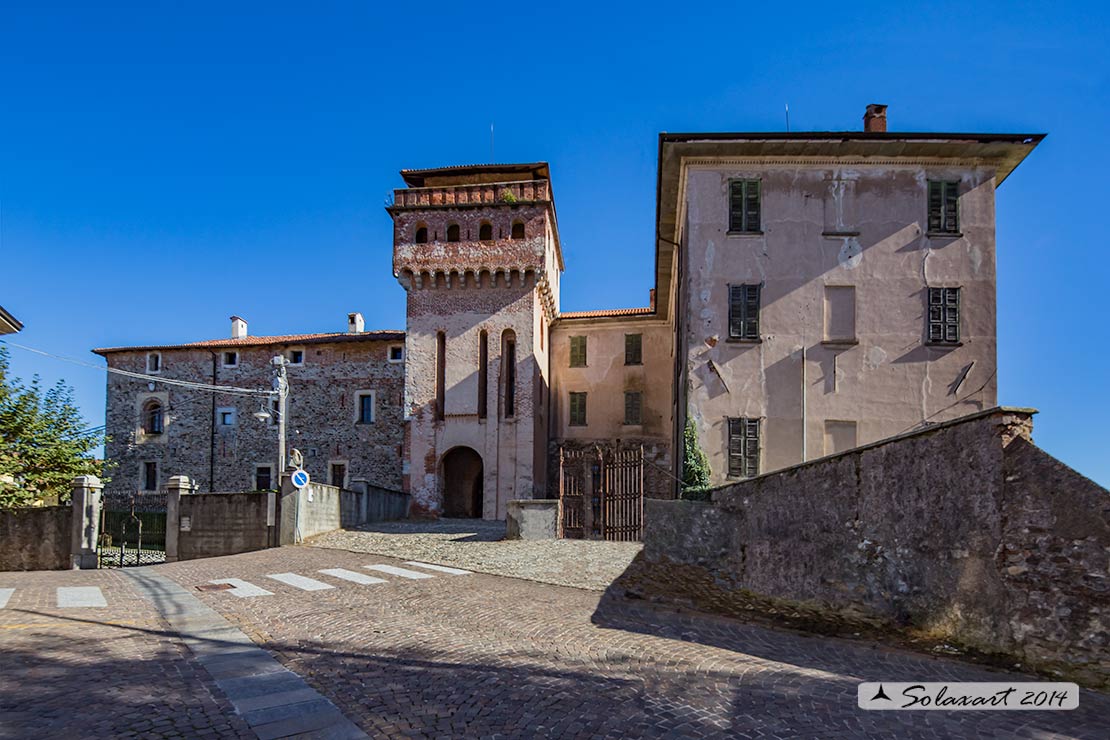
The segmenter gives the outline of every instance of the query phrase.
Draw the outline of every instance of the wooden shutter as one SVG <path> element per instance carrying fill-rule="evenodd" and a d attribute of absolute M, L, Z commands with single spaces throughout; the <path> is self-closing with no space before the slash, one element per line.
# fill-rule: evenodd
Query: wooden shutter
<path fill-rule="evenodd" d="M 743 443 L 743 419 L 731 418 L 728 421 L 728 476 L 733 477 L 740 477 L 743 473 L 744 448 Z"/>
<path fill-rule="evenodd" d="M 729 231 L 744 231 L 744 181 L 730 181 L 729 212 Z"/>
<path fill-rule="evenodd" d="M 759 339 L 760 285 L 744 285 L 744 330 L 743 337 L 746 339 Z"/>
<path fill-rule="evenodd" d="M 625 419 L 624 423 L 627 425 L 640 425 L 642 422 L 642 394 L 639 392 L 625 392 Z"/>
<path fill-rule="evenodd" d="M 930 287 L 928 291 L 929 295 L 928 316 L 928 341 L 932 343 L 958 343 L 960 339 L 959 325 L 960 321 L 960 288 L 934 288 Z"/>
<path fill-rule="evenodd" d="M 629 334 L 624 336 L 626 341 L 625 352 L 625 365 L 637 365 L 642 364 L 642 334 Z"/>
<path fill-rule="evenodd" d="M 570 425 L 581 426 L 586 425 L 586 398 L 587 394 L 584 392 L 570 392 Z"/>
<path fill-rule="evenodd" d="M 753 180 L 744 182 L 745 190 L 745 231 L 754 232 L 760 231 L 761 206 L 760 201 L 760 180 Z"/>
<path fill-rule="evenodd" d="M 957 206 L 958 200 L 958 182 L 946 182 L 944 185 L 944 218 L 943 231 L 954 233 L 959 231 Z"/>
<path fill-rule="evenodd" d="M 729 338 L 754 339 L 759 339 L 759 317 L 761 285 L 734 285 L 729 287 Z"/>
<path fill-rule="evenodd" d="M 759 474 L 759 419 L 744 419 L 744 473 L 745 477 L 752 477 Z"/>
<path fill-rule="evenodd" d="M 928 181 L 928 219 L 927 232 L 939 232 L 943 230 L 943 223 L 942 219 L 944 202 L 943 183 L 936 181 Z"/>
<path fill-rule="evenodd" d="M 572 336 L 570 339 L 571 343 L 570 352 L 570 367 L 585 367 L 587 363 L 587 358 L 586 354 L 587 346 L 587 338 L 583 336 Z"/>

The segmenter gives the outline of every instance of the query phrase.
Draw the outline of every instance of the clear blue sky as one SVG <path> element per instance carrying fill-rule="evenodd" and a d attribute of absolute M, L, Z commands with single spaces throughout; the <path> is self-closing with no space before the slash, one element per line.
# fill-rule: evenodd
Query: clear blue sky
<path fill-rule="evenodd" d="M 1104 485 L 1110 484 L 1109 397 L 1110 287 L 1105 229 L 1110 163 L 1110 13 L 1104 3 L 920 3 L 881 3 L 550 4 L 544 3 L 152 3 L 58 6 L 42 1 L 0 8 L 0 302 L 27 325 L 16 341 L 89 361 L 94 346 L 176 342 L 226 336 L 233 312 L 248 318 L 252 334 L 344 330 L 346 312 L 361 310 L 372 328 L 404 328 L 404 293 L 390 274 L 391 224 L 382 204 L 404 168 L 489 161 L 489 124 L 496 124 L 496 160 L 551 162 L 567 264 L 562 300 L 565 310 L 644 304 L 652 279 L 657 132 L 782 130 L 788 102 L 793 130 L 859 129 L 866 103 L 888 103 L 891 130 L 1049 132 L 1049 136 L 998 193 L 999 380 L 1002 403 L 1039 407 L 1035 438 L 1044 448 Z M 103 423 L 104 374 L 12 350 L 15 373 L 72 383 L 91 426 Z"/>

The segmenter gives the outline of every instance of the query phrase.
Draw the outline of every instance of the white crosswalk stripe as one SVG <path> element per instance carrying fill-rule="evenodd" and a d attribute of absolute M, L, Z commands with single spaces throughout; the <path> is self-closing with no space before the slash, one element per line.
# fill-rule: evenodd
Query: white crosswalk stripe
<path fill-rule="evenodd" d="M 15 589 L 13 588 L 0 588 L 0 609 L 4 608 L 7 604 L 9 600 L 14 593 Z"/>
<path fill-rule="evenodd" d="M 57 604 L 59 608 L 106 607 L 107 603 L 100 587 L 57 587 L 56 592 Z"/>
<path fill-rule="evenodd" d="M 406 561 L 406 564 L 422 568 L 454 575 L 464 575 L 471 574 L 471 571 L 434 564 L 424 563 L 417 561 Z"/>
<path fill-rule="evenodd" d="M 381 572 L 391 575 L 393 575 L 412 580 L 434 578 L 432 575 L 388 565 L 376 565 L 363 565 L 364 568 Z"/>
<path fill-rule="evenodd" d="M 340 568 L 333 568 L 331 569 L 322 569 L 318 572 L 332 577 L 362 585 L 371 585 L 389 582 L 383 579 Z"/>
<path fill-rule="evenodd" d="M 306 576 L 302 576 L 294 573 L 279 573 L 277 574 L 269 574 L 267 577 L 305 591 L 317 591 L 335 588 L 332 585 Z"/>
<path fill-rule="evenodd" d="M 208 581 L 209 583 L 216 584 L 229 584 L 234 587 L 227 592 L 239 598 L 244 598 L 260 596 L 270 596 L 274 593 L 261 588 L 241 579 L 231 578 Z"/>

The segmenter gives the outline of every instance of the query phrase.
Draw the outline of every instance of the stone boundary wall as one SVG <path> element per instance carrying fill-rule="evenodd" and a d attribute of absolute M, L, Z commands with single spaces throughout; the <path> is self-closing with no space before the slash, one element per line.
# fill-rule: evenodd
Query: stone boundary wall
<path fill-rule="evenodd" d="M 71 558 L 73 531 L 73 506 L 55 506 L 51 507 L 33 507 L 5 510 L 0 510 L 0 571 L 49 570 L 66 569 L 71 566 Z"/>
<path fill-rule="evenodd" d="M 996 408 L 712 491 L 712 502 L 645 500 L 645 555 L 638 566 L 657 587 L 679 572 L 684 585 L 698 581 L 702 606 L 762 598 L 811 616 L 911 631 L 989 653 L 1005 654 L 1030 667 L 1061 670 L 1095 685 L 1110 685 L 1110 493 L 1035 447 L 1031 439 L 1033 410 Z"/>
<path fill-rule="evenodd" d="M 179 498 L 177 560 L 184 560 L 229 555 L 263 549 L 269 546 L 269 534 L 267 524 L 267 502 L 269 493 L 247 493 L 184 494 Z M 167 518 L 167 529 L 174 524 Z"/>

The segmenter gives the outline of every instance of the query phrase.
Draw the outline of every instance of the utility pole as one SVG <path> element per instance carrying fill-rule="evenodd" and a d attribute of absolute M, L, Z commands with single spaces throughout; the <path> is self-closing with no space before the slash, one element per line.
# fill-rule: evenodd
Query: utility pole
<path fill-rule="evenodd" d="M 275 355 L 271 361 L 274 368 L 273 388 L 278 397 L 278 417 L 277 421 L 278 431 L 278 463 L 277 472 L 279 487 L 281 478 L 285 471 L 287 463 L 286 446 L 286 420 L 287 398 L 289 389 L 286 369 L 287 361 L 282 355 Z"/>

